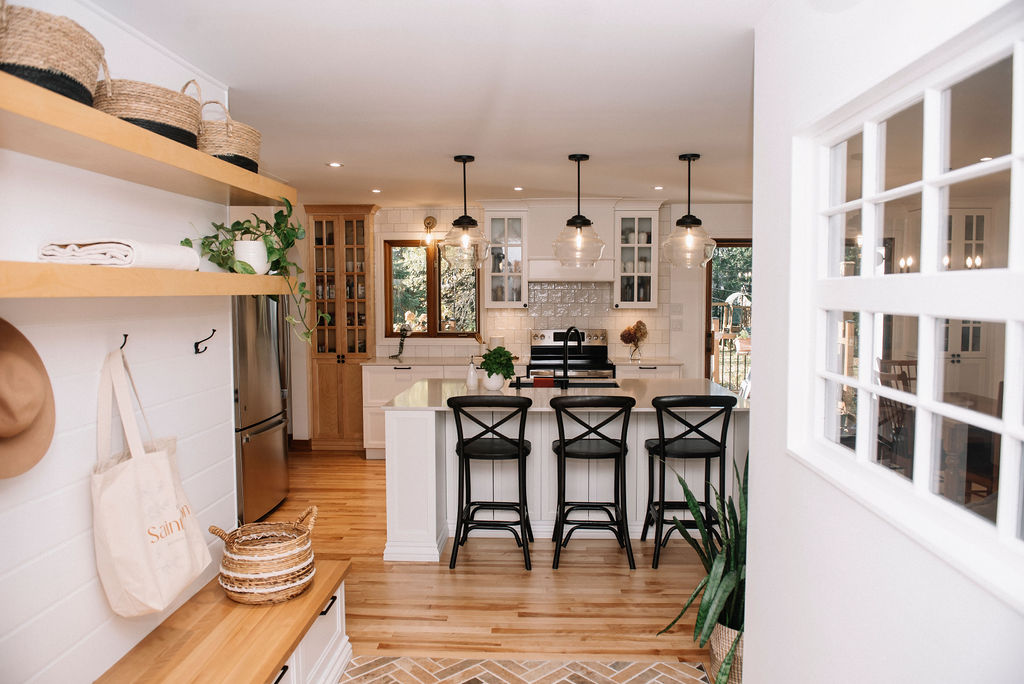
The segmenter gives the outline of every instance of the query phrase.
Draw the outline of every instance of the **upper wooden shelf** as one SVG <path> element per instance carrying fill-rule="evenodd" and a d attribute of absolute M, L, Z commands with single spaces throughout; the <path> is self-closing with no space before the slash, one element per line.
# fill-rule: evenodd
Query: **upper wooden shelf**
<path fill-rule="evenodd" d="M 0 298 L 76 298 L 111 297 L 209 296 L 260 294 L 289 294 L 288 281 L 285 277 L 248 275 L 220 272 L 200 272 L 176 270 L 59 264 L 51 263 L 0 261 Z"/>
<path fill-rule="evenodd" d="M 248 171 L 8 74 L 0 71 L 0 147 L 176 193 L 223 204 L 238 205 L 275 205 L 283 196 L 295 205 L 298 195 L 294 188 L 269 178 Z"/>

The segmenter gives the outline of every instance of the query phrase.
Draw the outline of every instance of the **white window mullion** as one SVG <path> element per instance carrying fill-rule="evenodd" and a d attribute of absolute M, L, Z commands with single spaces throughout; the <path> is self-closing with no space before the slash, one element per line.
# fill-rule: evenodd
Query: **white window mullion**
<path fill-rule="evenodd" d="M 1011 151 L 1014 157 L 1012 164 L 1011 179 L 1011 198 L 1024 198 L 1024 42 L 1019 41 L 1014 45 L 1013 63 Z M 1019 202 L 1010 201 L 1009 225 L 1008 268 L 1019 273 L 1024 273 L 1024 209 Z"/>
<path fill-rule="evenodd" d="M 944 215 L 945 211 L 945 191 L 929 182 L 942 174 L 945 170 L 948 148 L 949 92 L 930 89 L 925 92 L 923 103 L 923 175 L 925 183 L 922 192 L 921 247 L 920 271 L 924 275 L 938 272 L 942 252 L 941 248 L 945 243 Z"/>

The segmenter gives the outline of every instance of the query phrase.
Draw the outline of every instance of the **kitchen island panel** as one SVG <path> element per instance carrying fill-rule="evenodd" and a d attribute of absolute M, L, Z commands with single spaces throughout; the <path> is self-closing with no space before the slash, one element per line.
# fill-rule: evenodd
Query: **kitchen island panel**
<path fill-rule="evenodd" d="M 431 379 L 418 382 L 384 406 L 386 426 L 388 538 L 384 559 L 396 561 L 439 561 L 448 537 L 454 535 L 457 515 L 458 472 L 455 448 L 457 437 L 453 416 L 445 403 L 448 397 L 467 394 L 464 382 Z M 627 435 L 626 506 L 631 538 L 639 538 L 646 510 L 648 457 L 643 440 L 657 436 L 656 416 L 649 399 L 668 394 L 722 394 L 728 391 L 705 380 L 624 380 L 621 388 L 573 389 L 568 393 L 628 393 L 638 398 Z M 548 404 L 549 397 L 563 395 L 562 389 L 532 389 L 519 391 L 535 399 L 527 418 L 526 438 L 533 445 L 526 466 L 527 498 L 536 543 L 550 543 L 557 500 L 557 462 L 550 445 L 559 437 L 554 413 Z M 568 461 L 566 500 L 613 500 L 613 465 L 611 461 Z M 472 475 L 473 498 L 480 500 L 516 501 L 518 494 L 516 461 L 492 462 L 475 462 Z M 743 401 L 733 413 L 727 442 L 726 492 L 733 491 L 732 461 L 747 454 L 749 402 Z M 699 498 L 703 493 L 704 463 L 700 458 L 686 461 L 672 460 L 666 479 L 666 495 L 680 501 L 683 497 L 675 472 L 681 473 Z M 479 519 L 511 519 L 511 512 L 482 512 Z M 600 530 L 580 530 L 578 536 L 601 537 L 611 534 Z M 570 420 L 565 427 L 569 436 L 580 434 L 583 428 Z M 605 517 L 599 512 L 580 511 L 578 517 L 599 520 Z M 507 532 L 480 530 L 472 536 L 508 536 Z M 501 427 L 502 433 L 514 438 L 517 429 L 511 422 Z M 720 419 L 703 428 L 714 434 L 720 424 Z M 687 412 L 695 416 L 710 413 L 706 408 Z M 494 420 L 490 412 L 479 412 L 482 420 Z M 598 412 L 590 412 L 586 419 L 593 423 Z M 517 393 L 506 388 L 502 393 Z"/>

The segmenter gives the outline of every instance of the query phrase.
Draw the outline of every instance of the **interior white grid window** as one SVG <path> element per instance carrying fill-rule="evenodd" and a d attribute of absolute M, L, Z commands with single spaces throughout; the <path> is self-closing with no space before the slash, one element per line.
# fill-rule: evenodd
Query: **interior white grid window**
<path fill-rule="evenodd" d="M 1023 610 L 1024 532 L 1024 476 L 1021 465 L 1024 419 L 1024 49 L 1020 26 L 963 51 L 955 59 L 935 63 L 927 75 L 893 87 L 839 122 L 832 118 L 794 149 L 794 187 L 811 180 L 815 191 L 802 194 L 808 210 L 806 223 L 795 213 L 795 241 L 806 226 L 808 273 L 792 282 L 809 285 L 808 294 L 795 296 L 805 315 L 792 329 L 794 336 L 806 333 L 791 359 L 807 373 L 803 428 L 791 432 L 795 453 L 826 474 L 841 487 Z M 814 174 L 803 177 L 802 158 Z"/>

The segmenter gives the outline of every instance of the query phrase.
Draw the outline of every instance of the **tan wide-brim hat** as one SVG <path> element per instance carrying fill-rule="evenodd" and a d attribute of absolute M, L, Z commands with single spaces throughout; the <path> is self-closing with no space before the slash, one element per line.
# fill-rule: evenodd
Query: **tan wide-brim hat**
<path fill-rule="evenodd" d="M 55 423 L 54 395 L 46 368 L 32 344 L 13 325 L 0 318 L 0 478 L 14 477 L 31 469 L 47 451 L 52 439 Z"/>

